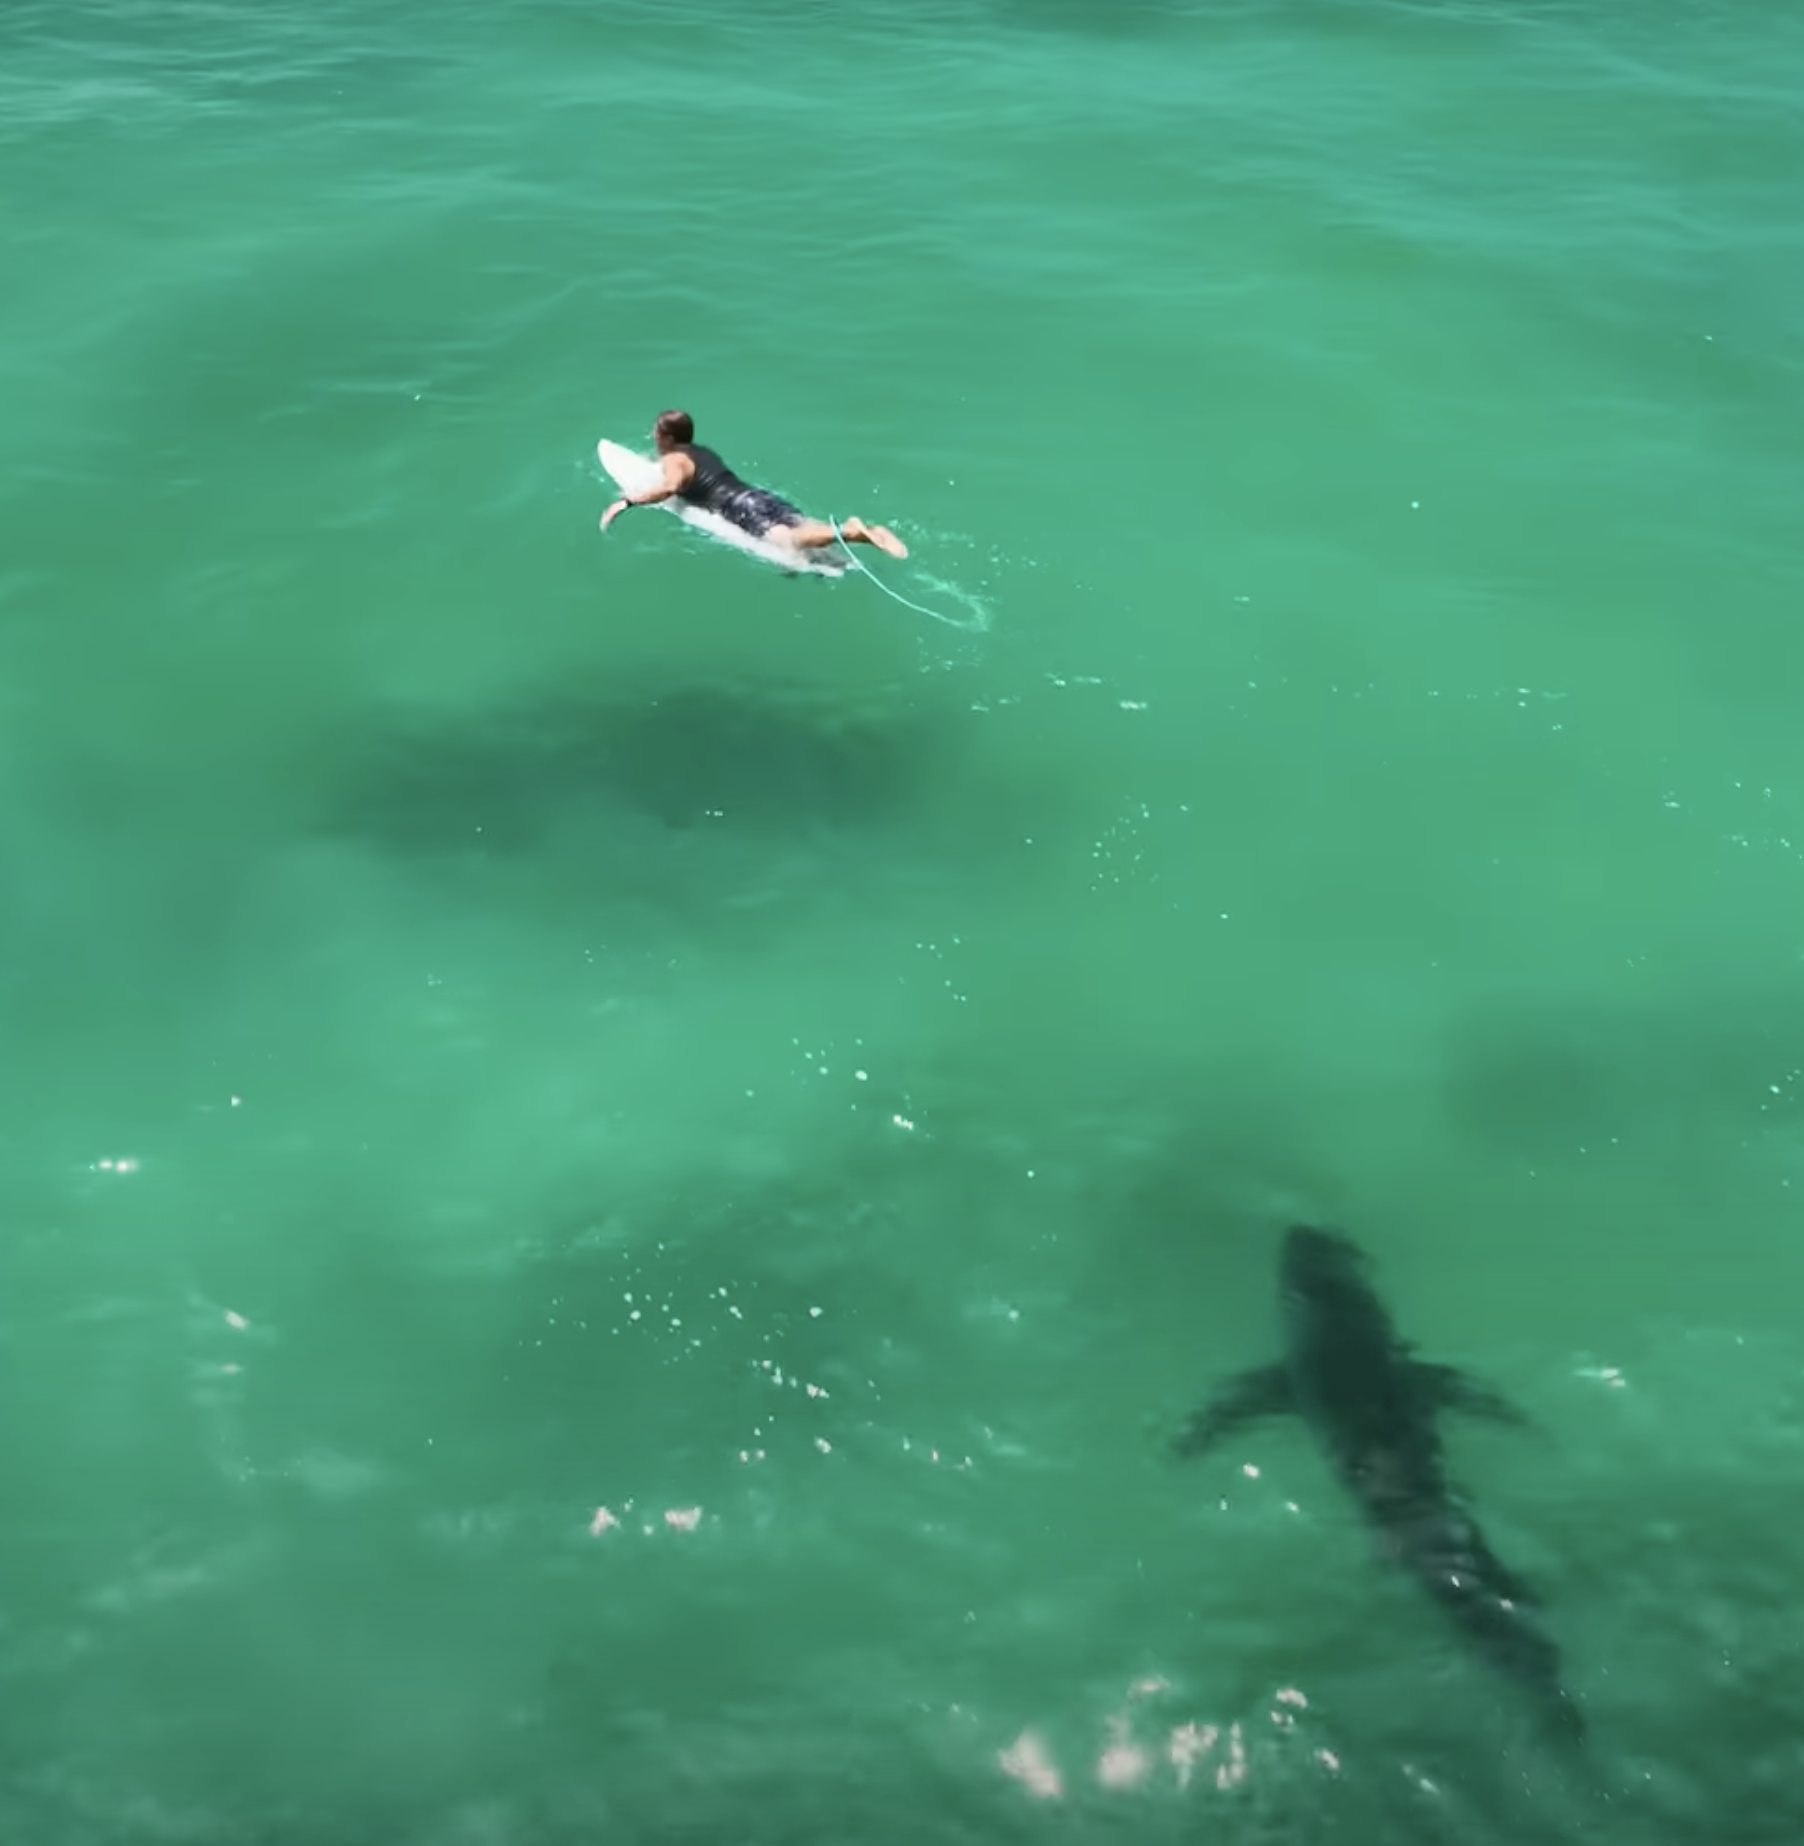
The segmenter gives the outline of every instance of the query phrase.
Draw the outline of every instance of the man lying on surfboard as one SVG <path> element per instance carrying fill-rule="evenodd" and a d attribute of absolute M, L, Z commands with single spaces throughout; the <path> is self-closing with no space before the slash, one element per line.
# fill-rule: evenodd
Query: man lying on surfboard
<path fill-rule="evenodd" d="M 785 500 L 738 478 L 714 450 L 695 444 L 693 420 L 687 412 L 673 409 L 660 413 L 652 431 L 662 473 L 660 486 L 615 500 L 600 517 L 602 531 L 628 507 L 654 504 L 675 497 L 714 513 L 753 536 L 800 550 L 821 549 L 834 543 L 836 536 L 848 543 L 869 543 L 895 558 L 907 557 L 907 548 L 886 526 L 871 526 L 854 516 L 837 525 L 809 518 Z"/>

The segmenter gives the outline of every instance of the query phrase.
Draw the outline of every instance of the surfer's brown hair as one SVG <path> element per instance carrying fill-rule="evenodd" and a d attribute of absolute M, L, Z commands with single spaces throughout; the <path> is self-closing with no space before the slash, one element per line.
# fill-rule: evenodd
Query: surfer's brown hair
<path fill-rule="evenodd" d="M 654 434 L 661 446 L 666 445 L 674 446 L 692 443 L 694 438 L 694 423 L 688 412 L 678 409 L 668 409 L 659 414 L 654 425 Z"/>

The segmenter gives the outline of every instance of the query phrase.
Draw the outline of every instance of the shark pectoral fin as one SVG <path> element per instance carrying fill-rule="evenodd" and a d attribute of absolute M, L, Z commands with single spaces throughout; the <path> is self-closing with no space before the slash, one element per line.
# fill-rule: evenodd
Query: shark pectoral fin
<path fill-rule="evenodd" d="M 1417 1361 L 1415 1370 L 1439 1408 L 1522 1429 L 1534 1428 L 1532 1420 L 1499 1392 L 1454 1367 Z"/>
<path fill-rule="evenodd" d="M 1289 1374 L 1281 1364 L 1244 1371 L 1225 1381 L 1204 1406 L 1194 1413 L 1173 1441 L 1174 1452 L 1184 1459 L 1199 1456 L 1229 1436 L 1265 1418 L 1295 1411 L 1296 1405 Z"/>

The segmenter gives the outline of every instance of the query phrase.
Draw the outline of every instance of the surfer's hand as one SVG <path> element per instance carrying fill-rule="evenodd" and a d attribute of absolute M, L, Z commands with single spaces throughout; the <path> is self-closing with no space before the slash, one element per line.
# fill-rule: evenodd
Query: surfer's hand
<path fill-rule="evenodd" d="M 603 533 L 607 530 L 611 522 L 625 510 L 629 504 L 626 500 L 620 499 L 611 504 L 601 516 L 599 524 Z"/>

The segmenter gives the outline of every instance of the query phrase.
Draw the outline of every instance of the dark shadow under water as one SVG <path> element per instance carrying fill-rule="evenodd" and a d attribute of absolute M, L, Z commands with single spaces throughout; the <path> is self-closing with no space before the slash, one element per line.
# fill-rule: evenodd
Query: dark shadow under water
<path fill-rule="evenodd" d="M 860 710 L 792 686 L 689 685 L 611 693 L 550 692 L 466 717 L 385 716 L 352 743 L 325 821 L 329 830 L 372 839 L 395 851 L 426 854 L 478 849 L 498 855 L 527 849 L 549 832 L 590 815 L 626 813 L 680 832 L 722 821 L 763 832 L 890 826 L 909 817 L 944 763 L 949 734 L 938 715 L 900 697 Z"/>

